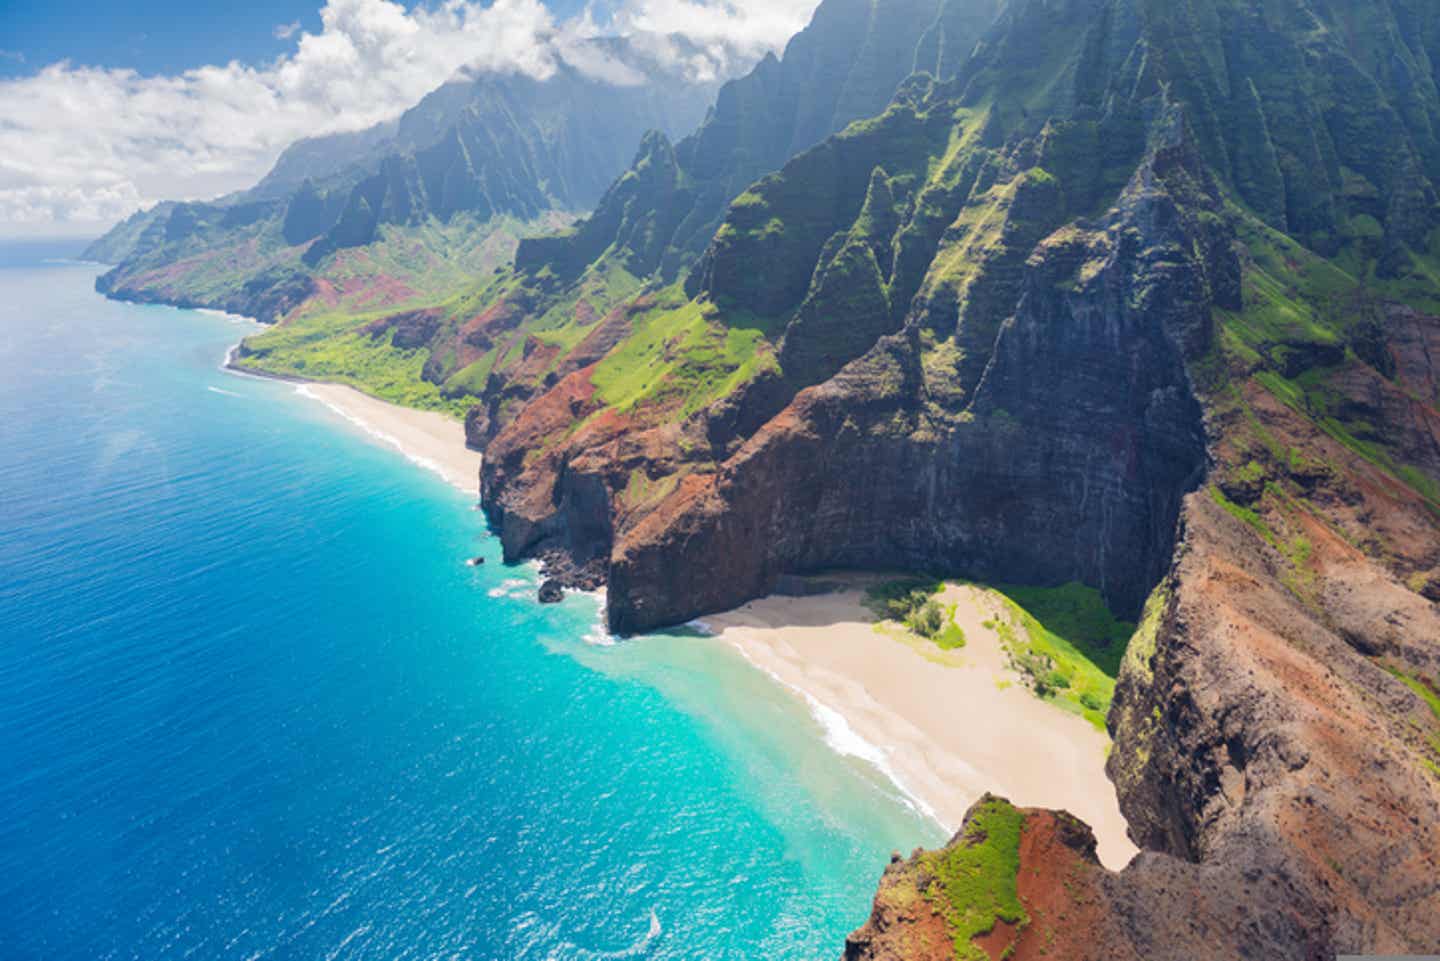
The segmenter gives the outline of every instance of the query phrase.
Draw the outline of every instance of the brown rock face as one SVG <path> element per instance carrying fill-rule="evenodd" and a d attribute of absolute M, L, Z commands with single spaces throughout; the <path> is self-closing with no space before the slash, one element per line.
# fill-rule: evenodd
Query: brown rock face
<path fill-rule="evenodd" d="M 1414 589 L 1436 562 L 1440 536 L 1434 505 L 1302 414 L 1249 383 L 1236 395 L 1202 392 L 1218 484 L 1186 498 L 1175 562 L 1150 604 L 1122 671 L 1109 725 L 1116 742 L 1108 767 L 1141 854 L 1121 873 L 1075 862 L 1074 850 L 1028 843 L 1037 814 L 1028 814 L 1019 883 L 1032 922 L 1006 943 L 1017 957 L 1094 958 L 1332 958 L 1341 953 L 1430 954 L 1440 949 L 1440 716 L 1421 694 L 1440 680 L 1440 608 Z M 1365 408 L 1375 430 L 1419 457 L 1436 434 L 1434 369 L 1427 359 L 1440 319 L 1392 308 L 1384 320 L 1385 351 L 1405 390 L 1368 363 L 1353 358 L 1324 374 L 1337 406 Z M 955 944 L 933 947 L 903 936 L 887 895 L 916 862 L 887 870 L 871 921 L 851 938 L 846 958 L 955 958 Z M 1261 492 L 1245 482 L 1259 463 L 1267 478 Z M 1254 443 L 1259 436 L 1286 456 L 1278 462 Z M 1243 508 L 1218 489 L 1252 493 Z M 976 941 L 993 958 L 1000 940 Z"/>
<path fill-rule="evenodd" d="M 922 301 L 911 323 L 829 380 L 800 394 L 714 471 L 675 491 L 643 524 L 622 533 L 611 558 L 611 627 L 627 633 L 727 608 L 767 591 L 787 572 L 843 567 L 943 569 L 982 579 L 1000 577 L 1046 584 L 1078 579 L 1098 586 L 1118 609 L 1135 612 L 1169 563 L 1181 495 L 1201 481 L 1205 463 L 1201 410 L 1190 389 L 1183 357 L 1208 349 L 1211 303 L 1236 303 L 1239 269 L 1225 237 L 1194 216 L 1215 202 L 1191 177 L 1198 166 L 1178 123 L 1170 146 L 1153 152 L 1106 221 L 1088 229 L 1064 229 L 1037 243 L 1016 225 L 1022 252 L 1012 264 L 999 257 L 970 289 L 974 296 L 1013 299 L 1016 312 L 983 347 L 989 362 L 953 361 L 928 348 L 938 314 L 959 334 L 978 338 L 955 311 Z M 680 544 L 713 560 L 705 566 L 673 563 Z M 936 401 L 941 391 L 974 394 L 964 411 Z M 1034 213 L 1016 202 L 1004 215 L 1028 220 Z"/>
<path fill-rule="evenodd" d="M 1003 930 L 972 942 L 992 958 L 1155 959 L 1332 958 L 1341 953 L 1432 954 L 1440 944 L 1440 719 L 1394 672 L 1433 679 L 1440 670 L 1440 613 L 1337 537 L 1321 538 L 1307 566 L 1315 579 L 1299 594 L 1285 586 L 1287 560 L 1204 491 L 1186 501 L 1182 547 L 1122 673 L 1111 725 L 1117 743 L 1109 765 L 1135 840 L 1147 849 L 1120 873 L 1105 872 L 1086 851 L 1087 830 L 1052 812 L 1027 812 L 1017 884 L 1030 921 L 1018 931 Z M 915 887 L 922 856 L 886 870 L 870 921 L 849 938 L 845 959 L 954 959 L 958 945 L 935 934 L 945 925 L 938 908 L 922 899 L 898 899 L 895 891 Z"/>

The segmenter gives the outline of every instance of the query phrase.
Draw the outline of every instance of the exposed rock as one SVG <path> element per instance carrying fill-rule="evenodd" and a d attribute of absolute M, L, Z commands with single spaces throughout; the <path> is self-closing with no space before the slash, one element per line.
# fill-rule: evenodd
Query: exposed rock
<path fill-rule="evenodd" d="M 432 310 L 416 310 L 388 316 L 366 325 L 361 331 L 373 338 L 382 338 L 389 334 L 393 347 L 403 350 L 413 350 L 427 345 L 440 325 L 439 312 Z"/>
<path fill-rule="evenodd" d="M 1056 957 L 1331 958 L 1337 951 L 1410 953 L 1440 950 L 1440 722 L 1426 702 L 1440 682 L 1440 631 L 1432 573 L 1440 567 L 1440 428 L 1434 279 L 1404 263 L 1435 214 L 1424 170 L 1440 171 L 1436 97 L 1413 105 L 1407 79 L 1426 74 L 1414 50 L 1440 44 L 1436 9 L 1361 2 L 1353 10 L 1294 0 L 1287 20 L 1248 0 L 1171 4 L 1073 0 L 1013 4 L 951 83 L 910 82 L 883 115 L 848 129 L 742 193 L 689 281 L 690 311 L 710 318 L 716 342 L 738 329 L 764 328 L 753 373 L 716 395 L 640 390 L 615 403 L 602 389 L 613 354 L 571 374 L 501 424 L 486 471 L 487 506 L 513 551 L 570 550 L 608 570 L 611 629 L 637 631 L 733 606 L 810 570 L 849 566 L 941 570 L 983 579 L 1094 584 L 1124 613 L 1144 613 L 1109 721 L 1117 744 L 1109 768 L 1142 855 L 1115 875 L 1085 857 L 1084 829 L 1060 815 L 1026 812 L 1015 884 L 1020 904 L 955 942 L 955 913 L 976 905 L 934 902 L 943 852 L 889 868 L 872 920 L 847 945 L 847 958 Z M 682 347 L 676 338 L 635 366 L 642 389 Z M 1338 40 L 1356 20 L 1393 25 L 1366 35 L 1376 48 Z M 1353 276 L 1321 258 L 1344 250 L 1361 266 Z M 987 842 L 962 833 L 950 853 Z M 583 537 L 568 529 L 584 504 Z M 1372 69 L 1379 49 L 1395 74 Z"/>
<path fill-rule="evenodd" d="M 949 78 L 1003 5 L 1001 0 L 827 0 L 818 6 L 809 25 L 788 42 L 782 59 L 769 55 L 748 74 L 723 86 L 709 116 L 695 133 L 672 146 L 664 137 L 647 138 L 631 168 L 600 201 L 593 215 L 571 235 L 523 242 L 517 260 L 522 269 L 552 268 L 563 274 L 577 274 L 611 247 L 637 276 L 658 272 L 668 280 L 676 278 L 707 248 L 731 202 L 745 187 L 854 121 L 879 114 L 914 68 Z"/>
<path fill-rule="evenodd" d="M 564 588 L 559 581 L 552 579 L 546 579 L 541 585 L 538 591 L 538 601 L 543 604 L 556 604 L 564 601 Z"/>
<path fill-rule="evenodd" d="M 999 5 L 925 0 L 825 0 L 811 29 L 726 92 L 694 138 L 646 137 L 629 170 L 574 233 L 524 243 L 519 266 L 453 316 L 385 318 L 371 330 L 429 355 L 424 378 L 480 400 L 466 422 L 469 442 L 486 450 L 482 497 L 509 560 L 542 557 L 548 595 L 608 582 L 611 629 L 641 631 L 729 607 L 831 566 L 941 570 L 984 580 L 1092 584 L 1123 614 L 1141 614 L 1109 721 L 1116 745 L 1108 767 L 1142 855 L 1115 875 L 1095 864 L 1089 831 L 1067 816 L 987 802 L 949 847 L 889 867 L 871 921 L 846 945 L 847 958 L 1328 958 L 1339 952 L 1440 952 L 1440 720 L 1429 704 L 1440 686 L 1440 330 L 1433 258 L 1440 162 L 1440 6 L 1415 0 L 1015 0 Z M 466 197 L 497 176 L 476 167 L 463 135 L 373 169 L 350 190 L 335 229 L 361 239 L 435 201 L 441 180 Z M 179 205 L 125 234 L 180 246 L 215 228 L 213 209 Z M 987 869 L 982 889 L 949 883 L 958 862 Z M 937 76 L 906 80 L 905 47 Z M 295 214 L 299 230 L 318 208 L 308 197 Z"/>
<path fill-rule="evenodd" d="M 727 608 L 772 589 L 783 572 L 868 566 L 950 570 L 972 577 L 1050 583 L 1080 580 L 1099 586 L 1117 609 L 1134 613 L 1169 562 L 1180 497 L 1201 478 L 1205 459 L 1200 407 L 1191 394 L 1183 357 L 1208 350 L 1211 298 L 1234 304 L 1238 273 L 1226 236 L 1198 214 L 1216 202 L 1204 194 L 1198 163 L 1177 122 L 1172 146 L 1153 152 L 1106 221 L 1088 230 L 1063 231 L 1042 243 L 1020 226 L 1002 231 L 1026 251 L 1014 273 L 1007 257 L 991 259 L 1018 310 L 995 334 L 972 385 L 927 356 L 923 293 L 912 325 L 821 386 L 803 392 L 716 471 L 681 486 L 642 523 L 618 540 L 612 557 L 610 619 L 616 631 L 640 630 Z M 672 552 L 681 543 L 714 559 L 724 572 L 674 562 Z M 934 404 L 937 389 L 975 396 L 962 414 Z M 1191 250 L 1215 252 L 1209 259 L 1181 256 Z M 983 272 L 969 288 L 988 285 Z M 1019 207 L 1001 215 L 1026 217 Z"/>

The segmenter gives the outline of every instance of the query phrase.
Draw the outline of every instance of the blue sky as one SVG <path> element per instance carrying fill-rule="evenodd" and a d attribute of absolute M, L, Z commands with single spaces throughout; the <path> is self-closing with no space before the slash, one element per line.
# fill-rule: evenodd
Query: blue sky
<path fill-rule="evenodd" d="M 162 200 L 208 199 L 252 186 L 286 146 L 304 137 L 359 130 L 393 118 L 454 77 L 516 72 L 544 80 L 564 62 L 611 83 L 623 73 L 581 50 L 597 32 L 648 36 L 647 47 L 673 71 L 707 81 L 727 78 L 783 44 L 807 22 L 819 0 L 594 0 L 601 13 L 586 17 L 584 0 L 429 0 L 422 4 L 385 0 L 237 0 L 201 6 L 182 0 L 0 0 L 0 238 L 98 234 L 120 219 Z M 677 34 L 689 42 L 683 49 L 663 40 Z"/>
<path fill-rule="evenodd" d="M 85 65 L 135 69 L 147 75 L 172 74 L 196 67 L 236 60 L 252 64 L 282 56 L 294 46 L 286 33 L 292 25 L 314 32 L 321 27 L 317 0 L 252 0 L 200 3 L 171 0 L 143 2 L 96 2 L 92 0 L 0 0 L 0 78 L 32 74 L 49 63 L 66 60 Z M 546 0 L 546 5 L 561 19 L 580 12 L 585 0 Z"/>
<path fill-rule="evenodd" d="M 255 62 L 282 54 L 288 45 L 274 34 L 277 26 L 298 21 L 311 30 L 319 27 L 317 4 L 300 0 L 251 0 L 239 3 L 192 4 L 177 0 L 131 3 L 99 3 L 83 0 L 3 0 L 0 47 L 6 51 L 0 62 L 0 75 L 13 76 L 30 73 L 52 62 L 68 59 L 84 65 L 133 68 L 148 74 L 175 73 L 188 68 L 234 59 Z"/>

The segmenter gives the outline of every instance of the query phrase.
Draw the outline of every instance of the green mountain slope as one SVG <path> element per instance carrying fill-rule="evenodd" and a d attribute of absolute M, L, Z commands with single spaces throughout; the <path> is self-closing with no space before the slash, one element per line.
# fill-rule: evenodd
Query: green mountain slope
<path fill-rule="evenodd" d="M 809 26 L 789 42 L 782 58 L 767 58 L 748 75 L 723 87 L 713 112 L 697 132 L 672 146 L 665 138 L 652 138 L 641 150 L 634 167 L 602 200 L 594 215 L 571 235 L 522 248 L 520 268 L 534 269 L 547 264 L 572 275 L 608 252 L 638 277 L 658 273 L 669 281 L 684 272 L 708 245 L 730 202 L 755 180 L 783 165 L 788 159 L 855 121 L 881 112 L 903 80 L 915 70 L 947 72 L 963 60 L 1001 5 L 995 0 L 828 0 L 819 6 Z"/>
<path fill-rule="evenodd" d="M 487 270 L 470 285 L 434 299 L 406 302 L 406 310 L 424 308 L 444 317 L 425 347 L 428 360 L 417 367 L 426 382 L 406 391 L 371 385 L 387 397 L 436 392 L 450 405 L 475 404 L 470 420 L 472 441 L 482 445 L 531 398 L 564 375 L 595 360 L 629 329 L 629 310 L 614 312 L 646 287 L 687 275 L 733 199 L 755 178 L 782 165 L 797 145 L 809 145 L 869 112 L 883 108 L 920 55 L 938 64 L 944 51 L 970 50 L 992 4 L 909 0 L 825 0 L 811 25 L 791 41 L 783 58 L 765 60 L 746 76 L 725 86 L 704 125 L 676 147 L 661 130 L 645 135 L 630 167 L 601 198 L 594 214 L 574 230 L 521 240 L 515 275 L 494 279 Z M 294 315 L 286 323 L 295 330 L 253 338 L 244 361 L 256 368 L 293 373 L 305 350 L 322 339 L 321 329 L 347 337 L 375 319 L 367 314 L 345 326 L 335 314 L 321 322 Z M 331 365 L 329 374 L 362 384 L 367 377 L 359 367 L 344 372 Z M 308 197 L 307 205 L 318 211 L 322 203 Z"/>
<path fill-rule="evenodd" d="M 709 476 L 802 392 L 843 372 L 867 384 L 834 400 L 834 416 L 906 446 L 917 436 L 959 446 L 947 456 L 914 475 L 930 485 L 946 460 L 962 452 L 1013 478 L 1036 470 L 1005 451 L 1004 423 L 1059 436 L 1050 395 L 1022 399 L 1004 379 L 1021 377 L 1013 327 L 1044 302 L 1034 285 L 1045 271 L 1078 290 L 1088 278 L 1063 274 L 1095 258 L 1095 232 L 1117 217 L 1115 205 L 1162 138 L 1189 156 L 1174 202 L 1195 223 L 1178 242 L 1200 272 L 1182 305 L 1193 314 L 1178 331 L 1154 328 L 1156 309 L 1131 332 L 1112 332 L 1144 373 L 1075 397 L 1076 409 L 1133 435 L 1134 463 L 1106 481 L 1100 516 L 1066 518 L 1065 532 L 1081 542 L 1057 551 L 1045 530 L 1057 520 L 1048 508 L 978 540 L 968 525 L 937 516 L 911 539 L 871 530 L 904 510 L 935 515 L 913 479 L 873 492 L 865 521 L 749 548 L 723 587 L 650 580 L 665 565 L 662 542 L 653 566 L 620 543 L 580 551 L 613 553 L 613 575 L 642 563 L 645 590 L 677 600 L 630 619 L 624 591 L 611 602 L 616 625 L 641 626 L 722 607 L 762 590 L 779 571 L 855 560 L 1008 570 L 1043 579 L 1088 581 L 1133 614 L 1167 564 L 1179 498 L 1204 468 L 1202 430 L 1185 363 L 1213 337 L 1207 305 L 1244 317 L 1243 264 L 1229 250 L 1264 227 L 1281 230 L 1336 266 L 1333 292 L 1381 283 L 1400 293 L 1429 285 L 1428 240 L 1435 223 L 1430 110 L 1438 100 L 1417 96 L 1401 67 L 1429 59 L 1402 40 L 1405 10 L 1376 8 L 1391 23 L 1358 48 L 1349 28 L 1355 10 L 1307 5 L 1087 3 L 1011 3 L 952 80 L 909 83 L 885 112 L 802 154 L 735 199 L 685 287 L 652 296 L 631 336 L 645 337 L 656 307 L 699 320 L 704 331 L 639 352 L 620 347 L 599 361 L 592 380 L 610 379 L 615 365 L 638 365 L 622 412 L 631 430 L 679 431 L 688 442 L 666 470 Z M 686 176 L 677 151 L 651 137 L 636 166 L 611 193 L 675 197 Z M 751 345 L 732 369 L 716 357 L 698 398 L 673 380 L 694 361 L 688 344 L 728 341 L 739 334 Z M 519 469 L 492 455 L 490 484 L 497 490 L 546 483 L 547 470 L 532 457 Z M 1231 157 L 1268 158 L 1267 176 L 1284 202 L 1260 209 L 1251 168 Z M 562 279 L 581 264 L 526 257 L 543 242 L 522 245 L 521 266 Z M 696 510 L 691 487 L 671 482 L 669 502 L 650 505 L 655 511 Z M 1361 81 L 1363 58 L 1396 64 L 1392 86 Z M 1099 345 L 1077 341 L 1070 362 L 1093 352 L 1096 374 L 1115 362 Z M 981 493 L 991 485 L 964 474 L 944 479 L 950 487 Z M 486 428 L 518 421 L 503 403 L 486 411 Z M 1140 428 L 1155 417 L 1178 417 L 1167 439 Z M 561 459 L 583 457 L 584 429 L 571 434 Z M 1277 332 L 1294 340 L 1292 356 L 1308 357 L 1304 330 Z M 543 541 L 553 528 L 530 517 L 522 526 Z M 546 372 L 558 380 L 584 366 L 559 362 Z M 1075 453 L 1074 484 L 1096 472 Z M 850 405 L 879 409 L 872 427 Z M 651 228 L 634 234 L 648 245 L 665 231 Z M 1146 398 L 1176 394 L 1162 411 Z M 1283 346 L 1267 354 L 1284 371 Z M 824 480 L 804 490 L 824 499 Z M 1397 456 L 1395 471 L 1420 470 Z M 1033 503 L 1049 503 L 1041 480 Z"/>

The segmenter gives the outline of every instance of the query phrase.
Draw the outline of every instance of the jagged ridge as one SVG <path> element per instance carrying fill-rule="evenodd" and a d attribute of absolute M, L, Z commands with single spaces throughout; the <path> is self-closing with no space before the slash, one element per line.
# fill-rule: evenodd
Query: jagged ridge
<path fill-rule="evenodd" d="M 511 413 L 489 447 L 484 492 L 511 555 L 560 549 L 609 578 L 611 624 L 622 631 L 673 622 L 768 591 L 783 574 L 835 564 L 940 568 L 976 576 L 1089 581 L 1129 613 L 1160 583 L 1126 662 L 1112 718 L 1112 775 L 1144 856 L 1118 877 L 1086 869 L 1102 937 L 1075 944 L 1074 957 L 1332 956 L 1336 951 L 1432 951 L 1440 940 L 1436 871 L 1440 721 L 1426 704 L 1436 698 L 1440 535 L 1440 412 L 1431 350 L 1438 337 L 1431 45 L 1440 12 L 1407 3 L 1130 2 L 1012 3 L 952 81 L 911 83 L 884 114 L 806 152 L 738 198 L 690 279 L 635 303 L 617 346 Z M 874 924 L 856 957 L 943 957 L 976 944 L 904 940 L 915 929 Z M 1035 957 L 1048 943 L 1022 932 L 999 949 Z M 674 167 L 660 144 L 649 145 L 655 168 Z"/>

